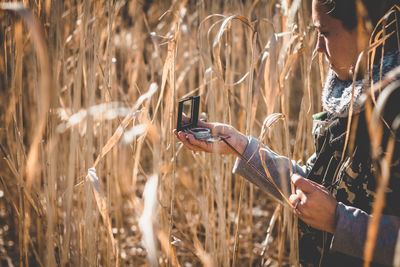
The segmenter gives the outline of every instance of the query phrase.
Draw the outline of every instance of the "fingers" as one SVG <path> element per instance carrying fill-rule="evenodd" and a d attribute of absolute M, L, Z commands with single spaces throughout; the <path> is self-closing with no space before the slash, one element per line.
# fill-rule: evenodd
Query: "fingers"
<path fill-rule="evenodd" d="M 198 147 L 202 150 L 201 151 L 211 152 L 209 153 L 213 152 L 213 150 L 212 143 L 211 143 L 197 139 L 192 134 L 188 134 L 186 135 L 188 142 L 194 146 Z"/>
<path fill-rule="evenodd" d="M 316 190 L 317 184 L 308 179 L 305 178 L 297 174 L 293 174 L 291 178 L 293 183 L 297 188 L 301 190 L 305 193 L 311 193 Z"/>
<path fill-rule="evenodd" d="M 289 200 L 293 207 L 295 211 L 296 213 L 297 211 L 297 209 L 300 208 L 299 205 L 301 202 L 301 197 L 296 194 L 292 194 L 289 198 Z"/>
<path fill-rule="evenodd" d="M 304 208 L 307 202 L 307 197 L 305 193 L 298 189 L 295 194 L 290 195 L 289 200 L 292 205 L 293 208 L 295 213 L 299 216 L 302 215 L 304 215 Z"/>
<path fill-rule="evenodd" d="M 180 131 L 179 133 L 175 128 L 174 133 L 181 142 L 188 148 L 194 151 L 202 151 L 211 152 L 212 150 L 212 144 L 210 144 L 207 142 L 197 140 L 192 134 L 190 134 Z"/>
<path fill-rule="evenodd" d="M 200 120 L 198 120 L 197 125 L 198 127 L 207 128 L 211 130 L 213 130 L 213 126 L 212 123 L 208 123 Z"/>
<path fill-rule="evenodd" d="M 187 134 L 183 132 L 177 132 L 175 129 L 174 132 L 178 139 L 188 148 L 195 151 L 200 151 L 202 150 L 198 147 L 191 144 L 187 138 Z"/>
<path fill-rule="evenodd" d="M 292 180 L 296 187 L 296 192 L 289 197 L 290 203 L 292 204 L 294 213 L 304 222 L 314 228 L 332 233 L 335 231 L 336 223 L 335 214 L 336 212 L 337 202 L 335 198 L 331 196 L 330 192 L 324 187 L 312 181 L 295 174 L 292 176 Z"/>
<path fill-rule="evenodd" d="M 294 207 L 296 207 L 295 209 L 295 213 L 300 216 L 301 215 L 306 215 L 303 213 L 307 213 L 307 209 L 304 209 L 307 202 L 307 195 L 313 193 L 316 189 L 316 184 L 312 182 L 312 181 L 301 176 L 297 174 L 293 174 L 291 178 L 293 183 L 296 187 L 296 191 L 295 194 L 292 194 L 289 199 Z"/>

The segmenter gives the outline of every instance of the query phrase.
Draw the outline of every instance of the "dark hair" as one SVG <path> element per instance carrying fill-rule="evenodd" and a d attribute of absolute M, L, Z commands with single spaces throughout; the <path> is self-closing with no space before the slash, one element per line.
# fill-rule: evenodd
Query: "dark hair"
<path fill-rule="evenodd" d="M 350 30 L 355 28 L 357 25 L 357 17 L 356 0 L 318 0 L 318 2 L 327 8 L 328 14 L 334 18 L 341 20 L 345 28 Z M 366 10 L 368 16 L 371 22 L 373 27 L 375 27 L 380 19 L 392 6 L 400 2 L 397 0 L 360 0 L 364 6 Z"/>

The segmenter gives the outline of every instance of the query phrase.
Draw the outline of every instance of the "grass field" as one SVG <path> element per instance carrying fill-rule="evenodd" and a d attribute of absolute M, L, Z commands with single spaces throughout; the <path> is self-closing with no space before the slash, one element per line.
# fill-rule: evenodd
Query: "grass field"
<path fill-rule="evenodd" d="M 1 148 L 0 173 L 0 266 L 156 266 L 258 266 L 297 265 L 296 221 L 289 207 L 280 205 L 263 192 L 240 177 L 232 174 L 234 158 L 193 152 L 182 147 L 172 133 L 176 125 L 177 101 L 189 96 L 201 95 L 201 118 L 231 124 L 248 135 L 258 137 L 276 151 L 303 163 L 313 151 L 311 135 L 311 114 L 320 111 L 320 93 L 327 69 L 321 56 L 313 54 L 316 39 L 311 24 L 310 1 L 289 0 L 233 1 L 130 1 L 30 0 L 18 5 L 0 4 L 0 132 Z M 265 120 L 275 113 L 282 113 L 284 118 L 265 128 Z"/>

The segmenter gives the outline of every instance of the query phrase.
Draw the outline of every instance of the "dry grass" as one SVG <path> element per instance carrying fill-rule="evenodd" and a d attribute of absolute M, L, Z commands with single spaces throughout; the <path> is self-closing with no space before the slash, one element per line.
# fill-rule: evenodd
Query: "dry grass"
<path fill-rule="evenodd" d="M 150 264 L 164 266 L 206 266 L 297 265 L 296 222 L 288 208 L 278 205 L 263 192 L 231 173 L 234 158 L 191 152 L 182 147 L 171 133 L 175 126 L 177 100 L 192 95 L 201 95 L 203 110 L 208 120 L 230 123 L 246 134 L 257 136 L 278 152 L 303 162 L 313 151 L 311 137 L 311 115 L 319 110 L 320 91 L 326 70 L 321 57 L 312 57 L 315 41 L 310 25 L 310 1 L 184 1 L 23 1 L 27 9 L 9 10 L 14 8 L 3 4 L 0 13 L 0 87 L 0 134 L 2 157 L 0 161 L 0 236 L 1 264 L 52 266 L 145 266 Z M 265 130 L 264 119 L 274 113 L 281 113 L 280 120 L 272 125 L 270 116 Z M 33 23 L 30 13 L 37 16 L 43 31 Z"/>

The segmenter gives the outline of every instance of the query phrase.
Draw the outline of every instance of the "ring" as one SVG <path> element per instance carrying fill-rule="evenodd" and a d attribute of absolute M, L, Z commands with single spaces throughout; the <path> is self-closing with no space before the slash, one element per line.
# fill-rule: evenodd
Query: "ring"
<path fill-rule="evenodd" d="M 189 132 L 194 135 L 195 138 L 198 139 L 207 138 L 211 137 L 210 129 L 206 128 L 191 128 L 193 129 L 189 129 Z"/>
<path fill-rule="evenodd" d="M 300 202 L 301 201 L 297 201 L 294 207 L 294 209 L 297 209 L 297 207 Z"/>

